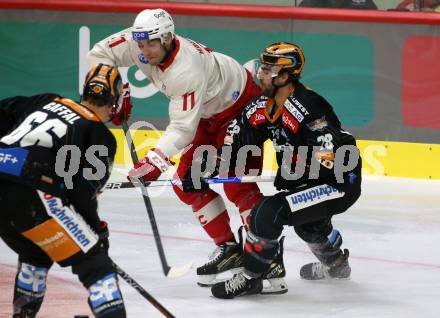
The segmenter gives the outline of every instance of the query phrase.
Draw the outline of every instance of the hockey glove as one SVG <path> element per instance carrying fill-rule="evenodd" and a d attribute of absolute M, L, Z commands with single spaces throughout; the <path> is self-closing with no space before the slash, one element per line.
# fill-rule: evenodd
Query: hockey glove
<path fill-rule="evenodd" d="M 142 178 L 146 181 L 154 181 L 158 179 L 160 175 L 168 169 L 173 163 L 158 149 L 152 148 L 143 159 L 139 161 L 134 164 L 134 168 L 129 171 L 129 179 L 131 182 L 131 178 Z"/>
<path fill-rule="evenodd" d="M 291 161 L 295 164 L 287 165 L 283 162 L 279 168 L 278 168 L 276 176 L 274 182 L 274 187 L 279 191 L 288 190 L 292 190 L 302 185 L 307 182 L 309 173 L 309 165 L 307 165 L 305 160 L 297 154 L 294 154 Z M 296 174 L 295 169 L 297 165 L 305 165 L 303 174 Z"/>
<path fill-rule="evenodd" d="M 193 175 L 192 167 L 188 168 L 187 172 L 182 180 L 182 188 L 184 192 L 201 192 L 205 191 L 209 188 L 209 184 L 203 179 L 212 178 L 218 175 L 219 173 L 220 164 L 222 160 L 222 158 L 219 154 L 213 158 L 209 159 L 207 153 L 204 153 L 202 158 L 197 158 L 192 162 L 200 163 L 200 171 L 195 171 L 200 175 Z M 221 153 L 221 150 L 218 152 Z"/>
<path fill-rule="evenodd" d="M 112 110 L 109 116 L 113 124 L 118 126 L 121 125 L 121 124 L 123 120 L 127 121 L 130 117 L 131 116 L 132 104 L 131 100 L 129 83 L 124 83 L 123 85 L 123 89 L 122 96 L 119 98 L 122 100 L 118 100 L 112 108 Z"/>

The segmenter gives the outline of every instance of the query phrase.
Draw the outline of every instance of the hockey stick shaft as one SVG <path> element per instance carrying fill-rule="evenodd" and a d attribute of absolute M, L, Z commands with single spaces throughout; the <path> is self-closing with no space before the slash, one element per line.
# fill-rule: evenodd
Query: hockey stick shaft
<path fill-rule="evenodd" d="M 163 271 L 165 276 L 167 276 L 170 270 L 170 267 L 167 262 L 164 251 L 160 236 L 155 217 L 151 202 L 145 184 L 144 180 L 140 177 L 139 181 L 142 185 L 141 189 L 144 202 L 148 215 L 151 227 L 156 245 L 159 255 Z M 127 143 L 130 149 L 131 157 L 134 165 L 138 160 L 137 154 L 134 145 L 131 134 L 128 127 L 126 120 L 122 120 L 122 125 L 124 133 L 125 134 Z"/>
<path fill-rule="evenodd" d="M 148 301 L 159 311 L 166 317 L 168 318 L 172 318 L 176 317 L 172 314 L 162 305 L 150 294 L 140 285 L 127 273 L 120 267 L 115 263 L 113 261 L 113 266 L 116 271 L 117 274 L 128 284 L 136 290 L 142 296 Z"/>
<path fill-rule="evenodd" d="M 274 182 L 274 175 L 269 176 L 246 176 L 242 177 L 220 178 L 211 178 L 205 179 L 203 180 L 209 184 L 232 183 L 242 183 L 265 182 Z M 153 181 L 148 183 L 147 187 L 171 186 L 180 184 L 183 182 L 179 179 L 161 179 Z M 110 182 L 105 185 L 105 189 L 117 189 L 132 188 L 137 187 L 130 182 Z"/>

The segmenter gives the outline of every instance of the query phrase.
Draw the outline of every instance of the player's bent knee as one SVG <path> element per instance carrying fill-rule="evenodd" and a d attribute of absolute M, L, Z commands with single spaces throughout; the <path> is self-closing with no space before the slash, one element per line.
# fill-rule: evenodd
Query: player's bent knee
<path fill-rule="evenodd" d="M 121 292 L 119 287 L 117 278 L 115 273 L 112 273 L 101 278 L 95 282 L 88 288 L 89 292 L 89 305 L 96 318 L 125 318 L 126 316 L 124 303 Z"/>
<path fill-rule="evenodd" d="M 279 224 L 279 220 L 281 220 L 278 214 L 279 210 L 283 208 L 282 204 L 281 204 L 276 200 L 272 197 L 265 197 L 253 208 L 249 217 L 249 230 L 254 233 L 266 238 L 274 239 L 278 237 L 282 230 L 282 224 Z"/>

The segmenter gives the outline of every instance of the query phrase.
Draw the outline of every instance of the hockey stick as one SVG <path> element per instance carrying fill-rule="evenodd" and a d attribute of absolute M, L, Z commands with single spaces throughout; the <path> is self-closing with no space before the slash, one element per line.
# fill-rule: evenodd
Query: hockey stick
<path fill-rule="evenodd" d="M 189 263 L 181 267 L 170 267 L 167 262 L 164 251 L 160 236 L 152 206 L 147 190 L 146 185 L 143 179 L 139 178 L 140 179 L 131 179 L 134 184 L 141 189 L 144 202 L 147 211 L 155 241 L 156 245 L 159 255 L 163 271 L 165 276 L 170 277 L 177 277 L 182 276 L 188 272 L 192 265 L 192 263 Z M 131 156 L 133 163 L 137 162 L 138 160 L 137 154 L 134 145 L 126 120 L 122 120 L 122 125 L 125 135 L 127 143 L 130 149 Z"/>
<path fill-rule="evenodd" d="M 270 175 L 266 176 L 245 176 L 241 177 L 219 178 L 211 178 L 203 179 L 206 183 L 210 184 L 231 183 L 242 183 L 265 182 L 273 182 L 275 177 L 274 175 Z M 180 179 L 161 179 L 149 182 L 148 187 L 170 186 L 183 184 Z M 138 186 L 132 184 L 132 183 L 127 181 L 128 182 L 109 182 L 105 185 L 104 189 L 118 189 L 133 188 Z"/>
<path fill-rule="evenodd" d="M 166 317 L 168 318 L 172 318 L 176 317 L 172 314 L 164 307 L 150 294 L 141 286 L 128 274 L 121 268 L 115 263 L 112 261 L 114 269 L 115 269 L 117 274 L 122 278 L 141 295 L 148 301 L 159 311 Z"/>

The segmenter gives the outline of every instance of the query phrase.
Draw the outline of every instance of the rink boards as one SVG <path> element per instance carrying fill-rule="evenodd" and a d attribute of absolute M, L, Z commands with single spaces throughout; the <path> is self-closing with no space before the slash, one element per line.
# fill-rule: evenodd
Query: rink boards
<path fill-rule="evenodd" d="M 425 144 L 402 142 L 359 140 L 358 144 L 363 162 L 363 173 L 367 175 L 384 176 L 389 176 L 413 178 L 440 179 L 440 169 L 432 169 L 437 165 L 440 154 L 440 144 Z M 139 156 L 143 156 L 148 149 L 153 147 L 162 133 L 161 131 L 140 130 L 133 134 L 133 139 Z M 131 159 L 130 154 L 126 145 L 124 133 L 121 129 L 112 129 L 113 134 L 115 135 L 118 143 L 118 147 L 115 160 L 115 164 L 131 164 Z M 266 142 L 264 150 L 264 170 L 276 170 L 277 166 L 274 156 L 274 150 L 271 142 Z M 177 162 L 180 160 L 178 156 L 172 159 Z"/>

